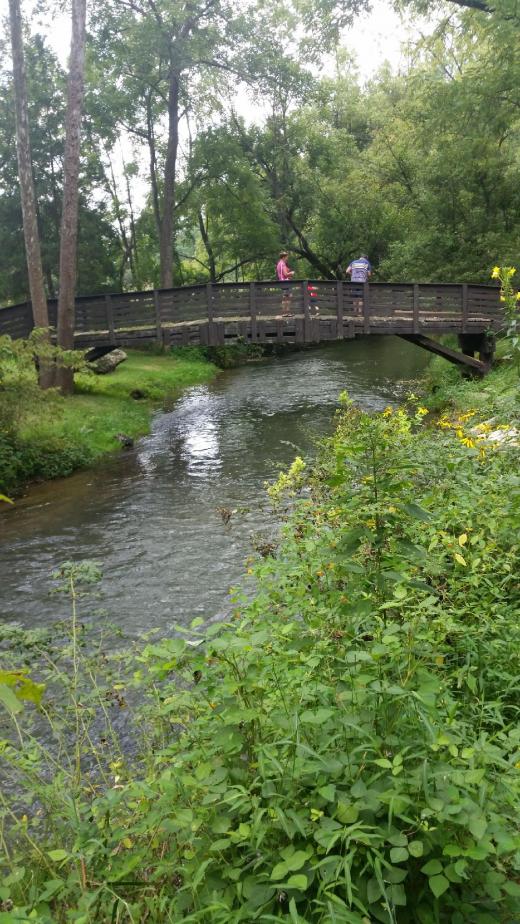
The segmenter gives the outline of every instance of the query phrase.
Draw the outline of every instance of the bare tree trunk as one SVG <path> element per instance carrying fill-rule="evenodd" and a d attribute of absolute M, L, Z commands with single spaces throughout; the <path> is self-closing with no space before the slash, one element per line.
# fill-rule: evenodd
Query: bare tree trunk
<path fill-rule="evenodd" d="M 84 69 L 86 34 L 86 0 L 72 0 L 72 30 L 67 93 L 67 106 L 65 136 L 63 198 L 60 242 L 58 317 L 58 343 L 61 348 L 68 350 L 74 349 L 75 295 L 77 268 L 77 257 L 79 178 L 80 158 L 80 136 L 84 91 Z M 64 393 L 71 393 L 73 389 L 73 370 L 62 367 L 58 371 L 58 383 Z"/>
<path fill-rule="evenodd" d="M 151 94 L 146 94 L 146 106 L 147 124 L 146 133 L 149 151 L 149 159 L 150 177 L 152 192 L 152 198 L 154 217 L 156 225 L 157 238 L 160 240 L 161 234 L 161 215 L 160 206 L 159 187 L 157 175 L 157 159 L 154 128 L 154 123 L 151 99 Z"/>
<path fill-rule="evenodd" d="M 30 294 L 34 326 L 40 328 L 48 328 L 49 324 L 47 300 L 45 290 L 37 216 L 36 199 L 33 179 L 28 110 L 27 88 L 23 44 L 21 13 L 19 0 L 9 0 L 10 28 L 11 36 L 16 123 L 16 137 L 19 181 L 20 187 L 24 237 Z M 53 371 L 42 365 L 39 370 L 39 380 L 41 387 L 46 388 L 53 384 Z"/>
<path fill-rule="evenodd" d="M 174 232 L 174 215 L 176 191 L 176 180 L 177 158 L 179 139 L 179 74 L 172 68 L 170 75 L 168 102 L 168 137 L 165 169 L 160 236 L 160 269 L 161 287 L 170 289 L 173 285 L 173 254 Z"/>
<path fill-rule="evenodd" d="M 198 211 L 198 222 L 201 235 L 208 258 L 208 262 L 210 274 L 210 280 L 215 283 L 217 282 L 216 263 L 214 253 L 208 233 L 209 223 L 207 217 L 205 222 L 201 208 Z"/>

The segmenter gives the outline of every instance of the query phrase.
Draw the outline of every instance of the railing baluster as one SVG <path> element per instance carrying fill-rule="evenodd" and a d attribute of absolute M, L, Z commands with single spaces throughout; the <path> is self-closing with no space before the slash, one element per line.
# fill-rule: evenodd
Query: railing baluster
<path fill-rule="evenodd" d="M 109 294 L 105 294 L 105 298 L 107 325 L 109 333 L 109 340 L 110 344 L 115 344 L 116 340 L 114 318 L 113 305 L 111 297 Z"/>
<path fill-rule="evenodd" d="M 212 283 L 208 282 L 206 286 L 206 299 L 208 323 L 208 345 L 216 345 L 213 306 L 213 290 Z"/>
<path fill-rule="evenodd" d="M 415 334 L 420 332 L 419 307 L 419 285 L 415 283 L 413 286 L 413 333 Z"/>
<path fill-rule="evenodd" d="M 158 344 L 162 345 L 163 342 L 162 331 L 159 294 L 158 290 L 154 289 L 153 292 L 153 297 L 155 318 L 156 330 L 156 339 Z"/>
<path fill-rule="evenodd" d="M 468 305 L 468 286 L 465 282 L 462 286 L 462 333 L 466 333 L 467 329 Z"/>
<path fill-rule="evenodd" d="M 369 283 L 365 282 L 363 285 L 363 331 L 366 335 L 370 333 L 370 292 Z"/>
<path fill-rule="evenodd" d="M 344 314 L 343 310 L 344 306 L 343 299 L 343 281 L 339 280 L 336 285 L 337 314 L 337 339 L 343 339 L 344 335 L 343 324 Z"/>
<path fill-rule="evenodd" d="M 256 300 L 256 285 L 254 281 L 249 283 L 249 302 L 250 312 L 251 334 L 251 341 L 257 341 L 257 323 Z"/>
<path fill-rule="evenodd" d="M 308 288 L 308 280 L 303 280 L 301 284 L 302 290 L 304 314 L 304 341 L 308 343 L 311 339 L 312 330 L 311 332 L 310 306 L 310 300 Z"/>

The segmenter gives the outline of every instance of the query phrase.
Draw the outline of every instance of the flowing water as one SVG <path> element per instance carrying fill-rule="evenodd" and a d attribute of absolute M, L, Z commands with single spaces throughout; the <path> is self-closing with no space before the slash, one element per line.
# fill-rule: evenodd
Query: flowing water
<path fill-rule="evenodd" d="M 121 454 L 95 469 L 32 488 L 26 497 L 0 515 L 0 618 L 40 627 L 67 615 L 67 601 L 51 593 L 51 573 L 62 561 L 92 559 L 101 563 L 104 575 L 98 605 L 131 636 L 157 626 L 167 633 L 175 623 L 187 623 L 196 616 L 216 619 L 229 609 L 228 588 L 244 575 L 244 561 L 251 548 L 251 537 L 269 535 L 275 526 L 262 487 L 297 455 L 312 456 L 317 438 L 330 432 L 339 393 L 345 389 L 362 409 L 379 410 L 402 399 L 425 368 L 426 354 L 400 339 L 370 337 L 262 361 L 220 374 L 215 383 L 188 389 L 170 411 L 156 414 L 150 435 L 140 440 L 135 449 Z M 227 512 L 234 511 L 226 524 Z"/>

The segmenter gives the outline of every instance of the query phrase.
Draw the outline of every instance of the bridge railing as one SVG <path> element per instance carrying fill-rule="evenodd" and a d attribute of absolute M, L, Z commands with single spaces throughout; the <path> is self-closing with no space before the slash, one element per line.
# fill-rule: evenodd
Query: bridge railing
<path fill-rule="evenodd" d="M 335 319 L 337 325 L 355 324 L 357 332 L 415 333 L 453 329 L 462 332 L 500 326 L 502 313 L 498 289 L 495 285 L 415 283 L 351 283 L 347 281 L 313 281 L 299 280 L 286 283 L 271 281 L 240 283 L 203 284 L 176 288 L 77 297 L 75 328 L 78 339 L 85 342 L 88 334 L 106 334 L 107 339 L 116 342 L 118 333 L 128 331 L 156 331 L 158 341 L 165 330 L 174 326 L 238 320 L 253 322 L 260 319 L 275 319 L 289 312 L 295 318 L 309 319 L 317 307 L 321 317 Z M 16 338 L 28 336 L 33 326 L 30 303 L 26 302 L 0 309 L 0 333 Z M 51 327 L 56 325 L 56 299 L 48 302 Z"/>

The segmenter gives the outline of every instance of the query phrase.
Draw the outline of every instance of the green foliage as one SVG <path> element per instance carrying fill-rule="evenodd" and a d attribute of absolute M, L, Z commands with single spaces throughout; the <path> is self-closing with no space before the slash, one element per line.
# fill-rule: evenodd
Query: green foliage
<path fill-rule="evenodd" d="M 19 490 L 27 481 L 49 479 L 69 475 L 76 469 L 90 465 L 104 455 L 119 448 L 118 433 L 136 437 L 147 432 L 153 404 L 173 395 L 186 386 L 211 379 L 217 370 L 204 357 L 200 350 L 190 357 L 178 358 L 146 352 L 130 351 L 128 360 L 107 376 L 96 376 L 88 371 L 77 353 L 66 354 L 51 347 L 41 348 L 37 333 L 28 341 L 11 341 L 9 337 L 0 338 L 0 489 L 9 492 Z M 37 385 L 34 357 L 35 348 L 39 351 L 40 359 L 59 354 L 61 361 L 69 362 L 85 370 L 76 374 L 75 394 L 65 399 L 54 390 L 42 391 Z M 133 400 L 131 392 L 138 392 L 143 400 Z"/>
<path fill-rule="evenodd" d="M 484 453 L 463 443 L 454 429 L 423 428 L 424 407 L 365 416 L 344 400 L 335 435 L 325 443 L 315 468 L 307 475 L 300 462 L 276 493 L 280 505 L 287 487 L 288 518 L 279 549 L 256 564 L 257 596 L 247 601 L 237 591 L 229 622 L 202 627 L 199 619 L 172 639 L 151 638 L 133 652 L 111 650 L 99 640 L 100 624 L 86 614 L 81 569 L 67 565 L 63 575 L 73 606 L 71 647 L 40 660 L 37 640 L 31 639 L 31 680 L 48 685 L 40 708 L 27 703 L 14 717 L 20 733 L 5 732 L 2 759 L 19 794 L 16 812 L 4 801 L 4 837 L 9 845 L 1 897 L 8 912 L 37 922 L 186 921 L 220 924 L 259 921 L 425 924 L 510 924 L 519 913 L 520 840 L 516 822 L 520 805 L 520 735 L 518 729 L 520 484 L 508 450 Z M 6 670 L 26 670 L 18 648 Z M 124 744 L 116 726 L 122 709 L 125 715 Z M 54 733 L 43 735 L 38 723 L 49 721 Z M 54 748 L 71 759 L 54 761 Z"/>
<path fill-rule="evenodd" d="M 500 281 L 501 285 L 501 293 L 500 298 L 503 305 L 506 324 L 506 328 L 505 335 L 518 372 L 520 373 L 520 292 L 515 289 L 512 281 L 517 269 L 513 267 L 501 267 L 495 266 L 492 272 L 492 276 Z"/>

